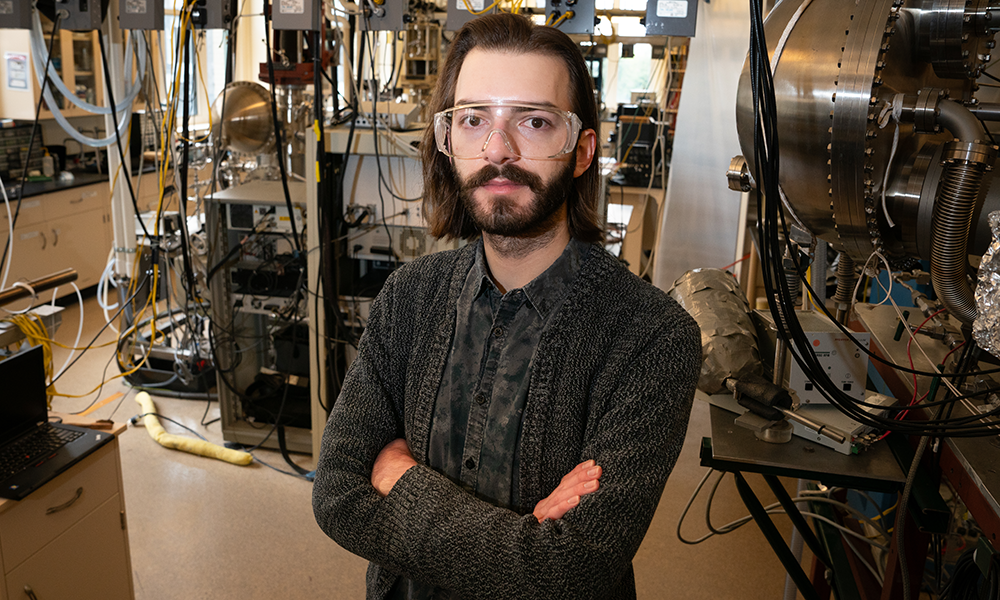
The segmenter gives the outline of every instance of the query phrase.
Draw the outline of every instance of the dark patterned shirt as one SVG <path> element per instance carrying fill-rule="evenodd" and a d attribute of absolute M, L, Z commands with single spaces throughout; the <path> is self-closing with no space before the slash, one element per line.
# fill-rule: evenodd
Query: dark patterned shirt
<path fill-rule="evenodd" d="M 557 260 L 543 273 L 522 288 L 502 294 L 491 279 L 480 239 L 474 265 L 469 272 L 459 298 L 455 334 L 434 410 L 429 449 L 429 465 L 481 499 L 496 505 L 523 512 L 534 507 L 520 507 L 518 495 L 518 450 L 521 420 L 528 391 L 534 351 L 550 319 L 565 299 L 589 246 L 573 239 Z M 412 600 L 451 597 L 445 590 L 400 578 L 389 597 L 394 600 Z"/>

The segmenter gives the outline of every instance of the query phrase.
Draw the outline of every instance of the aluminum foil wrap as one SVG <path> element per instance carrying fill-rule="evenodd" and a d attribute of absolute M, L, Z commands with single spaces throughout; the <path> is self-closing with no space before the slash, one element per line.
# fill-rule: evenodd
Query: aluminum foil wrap
<path fill-rule="evenodd" d="M 978 284 L 975 291 L 978 315 L 973 324 L 973 335 L 978 345 L 996 357 L 1000 357 L 1000 211 L 993 211 L 988 217 L 993 237 L 993 241 L 982 258 L 978 272 Z"/>
<path fill-rule="evenodd" d="M 726 271 L 706 268 L 690 270 L 676 280 L 668 293 L 694 318 L 701 330 L 703 360 L 698 389 L 708 394 L 714 394 L 726 391 L 725 379 L 729 377 L 739 378 L 752 373 L 760 375 L 763 370 L 760 359 L 755 330 L 749 315 L 749 306 L 736 279 Z"/>

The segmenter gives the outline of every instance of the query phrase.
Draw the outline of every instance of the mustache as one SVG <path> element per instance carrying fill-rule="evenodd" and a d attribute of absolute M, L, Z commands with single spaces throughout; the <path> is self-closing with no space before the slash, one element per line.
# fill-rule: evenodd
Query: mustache
<path fill-rule="evenodd" d="M 544 187 L 541 177 L 514 165 L 505 165 L 497 166 L 490 163 L 461 183 L 463 191 L 470 192 L 474 189 L 485 185 L 495 178 L 504 178 L 516 184 L 528 186 L 534 192 L 538 192 Z"/>

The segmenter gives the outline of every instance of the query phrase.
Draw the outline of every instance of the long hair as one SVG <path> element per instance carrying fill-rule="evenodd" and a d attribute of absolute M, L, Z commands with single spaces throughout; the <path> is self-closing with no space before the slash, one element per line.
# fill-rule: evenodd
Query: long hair
<path fill-rule="evenodd" d="M 454 106 L 456 81 L 465 58 L 474 47 L 489 51 L 519 54 L 535 53 L 561 58 L 569 73 L 573 110 L 581 120 L 583 130 L 590 129 L 599 132 L 598 112 L 593 90 L 593 81 L 580 50 L 566 34 L 554 28 L 534 25 L 528 17 L 503 12 L 476 18 L 468 22 L 455 36 L 440 74 L 431 104 L 432 114 Z M 468 239 L 479 234 L 461 201 L 460 184 L 448 157 L 437 150 L 433 127 L 426 127 L 421 147 L 424 187 L 423 200 L 424 216 L 430 227 L 430 233 L 436 237 Z M 574 179 L 573 188 L 567 195 L 567 211 L 570 236 L 582 241 L 595 242 L 603 240 L 603 231 L 597 211 L 600 176 L 599 164 L 600 144 L 598 140 L 592 163 L 582 175 Z"/>

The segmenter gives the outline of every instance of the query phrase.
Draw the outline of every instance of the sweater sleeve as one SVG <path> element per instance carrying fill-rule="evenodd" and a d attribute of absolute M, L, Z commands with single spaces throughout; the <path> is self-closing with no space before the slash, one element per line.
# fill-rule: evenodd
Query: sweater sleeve
<path fill-rule="evenodd" d="M 347 372 L 341 392 L 332 409 L 323 434 L 312 495 L 314 515 L 320 528 L 330 537 L 346 549 L 370 560 L 398 570 L 402 566 L 390 558 L 401 553 L 399 549 L 385 547 L 387 503 L 378 495 L 370 480 L 373 465 L 378 454 L 389 442 L 403 435 L 401 414 L 396 407 L 402 403 L 401 384 L 394 384 L 406 376 L 398 371 L 399 361 L 392 358 L 389 341 L 392 337 L 387 329 L 387 315 L 391 314 L 394 277 L 390 277 L 370 308 L 368 321 L 358 347 L 358 353 Z"/>
<path fill-rule="evenodd" d="M 349 405 L 378 399 L 348 396 L 335 411 L 325 435 L 314 500 L 323 529 L 346 548 L 398 573 L 443 587 L 465 598 L 615 598 L 651 520 L 684 438 L 700 362 L 700 345 L 693 321 L 682 319 L 662 324 L 641 346 L 606 367 L 603 376 L 615 382 L 600 403 L 603 413 L 586 441 L 580 461 L 593 457 L 604 469 L 600 490 L 587 495 L 561 519 L 538 523 L 532 514 L 524 515 L 480 501 L 425 465 L 408 469 L 386 498 L 378 498 L 368 481 L 371 464 L 391 428 L 379 411 L 362 405 L 350 410 Z M 378 389 L 376 372 L 365 370 L 365 387 Z M 337 493 L 322 492 L 336 480 Z"/>

